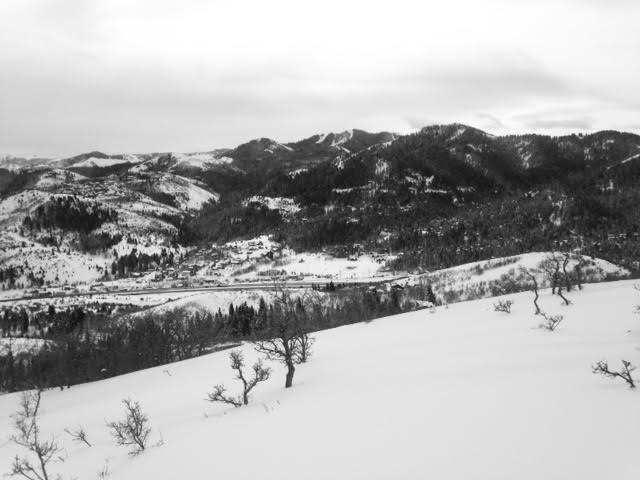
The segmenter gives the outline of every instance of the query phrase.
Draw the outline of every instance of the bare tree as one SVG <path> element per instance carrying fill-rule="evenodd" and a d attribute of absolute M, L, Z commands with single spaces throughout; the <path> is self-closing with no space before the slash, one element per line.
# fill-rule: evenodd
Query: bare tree
<path fill-rule="evenodd" d="M 145 450 L 151 429 L 147 415 L 143 413 L 139 402 L 134 402 L 130 399 L 125 399 L 122 401 L 125 406 L 125 419 L 121 421 L 117 421 L 107 422 L 107 427 L 111 429 L 111 432 L 118 445 L 127 446 L 134 446 L 133 450 L 129 452 L 132 456 L 138 454 Z"/>
<path fill-rule="evenodd" d="M 506 300 L 502 301 L 498 301 L 498 302 L 494 304 L 494 311 L 499 312 L 503 312 L 509 314 L 511 313 L 511 308 L 514 302 L 511 300 Z"/>
<path fill-rule="evenodd" d="M 528 277 L 531 282 L 534 294 L 534 298 L 533 302 L 535 307 L 535 315 L 539 315 L 541 312 L 538 302 L 539 298 L 539 294 L 538 283 L 536 276 L 532 273 L 525 267 L 520 267 L 520 271 Z"/>
<path fill-rule="evenodd" d="M 552 294 L 557 294 L 564 301 L 565 305 L 569 305 L 571 302 L 562 294 L 563 283 L 566 283 L 566 275 L 561 270 L 566 270 L 566 261 L 568 265 L 568 257 L 554 253 L 550 253 L 539 265 L 540 270 L 545 273 L 546 276 L 552 289 Z"/>
<path fill-rule="evenodd" d="M 86 444 L 87 446 L 91 447 L 92 445 L 88 440 L 85 430 L 81 427 L 79 427 L 75 430 L 65 429 L 65 432 L 72 437 L 73 441 Z"/>
<path fill-rule="evenodd" d="M 558 326 L 563 320 L 564 317 L 561 315 L 549 315 L 542 311 L 541 314 L 544 318 L 545 321 L 543 323 L 539 324 L 539 328 L 550 331 L 555 331 Z"/>
<path fill-rule="evenodd" d="M 48 480 L 52 478 L 61 478 L 58 476 L 52 477 L 48 469 L 50 464 L 61 450 L 54 437 L 43 441 L 38 423 L 38 416 L 41 403 L 41 389 L 33 391 L 22 392 L 20 408 L 12 417 L 16 433 L 10 437 L 11 441 L 26 449 L 28 453 L 24 456 L 15 455 L 10 476 L 20 476 L 29 480 Z M 31 456 L 36 458 L 36 462 L 32 462 Z"/>
<path fill-rule="evenodd" d="M 239 407 L 243 405 L 248 405 L 249 401 L 249 394 L 254 387 L 259 383 L 265 381 L 270 377 L 271 371 L 268 367 L 264 367 L 262 360 L 259 360 L 252 366 L 253 374 L 251 378 L 247 379 L 243 371 L 244 363 L 244 358 L 242 352 L 238 350 L 230 351 L 231 368 L 238 372 L 236 378 L 242 382 L 243 386 L 243 394 L 237 397 L 226 396 L 226 387 L 223 385 L 216 385 L 213 392 L 208 395 L 208 400 L 212 402 L 221 402 L 233 405 L 235 407 Z"/>
<path fill-rule="evenodd" d="M 601 374 L 610 378 L 619 378 L 625 381 L 632 389 L 636 388 L 635 382 L 632 376 L 632 372 L 636 370 L 636 366 L 632 365 L 629 361 L 622 359 L 622 369 L 619 371 L 610 370 L 607 361 L 603 360 L 596 363 L 592 368 L 593 373 L 597 374 Z"/>
<path fill-rule="evenodd" d="M 268 339 L 256 341 L 256 351 L 265 354 L 268 359 L 281 362 L 287 367 L 285 382 L 285 388 L 291 388 L 295 371 L 295 365 L 307 361 L 310 354 L 309 348 L 314 340 L 309 338 L 308 327 L 305 321 L 306 315 L 292 299 L 286 290 L 280 286 L 276 285 L 276 292 L 271 327 L 267 332 Z"/>

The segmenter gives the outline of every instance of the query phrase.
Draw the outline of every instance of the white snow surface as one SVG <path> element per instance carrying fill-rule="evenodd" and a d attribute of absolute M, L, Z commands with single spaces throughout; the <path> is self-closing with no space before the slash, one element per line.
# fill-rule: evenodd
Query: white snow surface
<path fill-rule="evenodd" d="M 155 184 L 156 190 L 173 196 L 181 209 L 186 210 L 193 211 L 201 209 L 206 202 L 213 201 L 217 202 L 220 196 L 216 193 L 208 190 L 199 185 L 197 181 L 189 178 L 165 172 Z"/>
<path fill-rule="evenodd" d="M 329 279 L 342 281 L 371 279 L 382 275 L 385 265 L 385 261 L 391 257 L 378 257 L 378 259 L 371 255 L 360 255 L 351 259 L 334 257 L 324 253 L 296 253 L 289 249 L 285 249 L 282 257 L 273 262 L 263 263 L 257 267 L 256 272 L 273 270 L 282 271 L 291 276 L 298 276 L 308 280 Z M 250 272 L 249 276 L 255 274 Z"/>
<path fill-rule="evenodd" d="M 537 268 L 552 252 L 533 252 L 509 257 L 502 257 L 489 260 L 474 262 L 432 272 L 428 274 L 414 277 L 408 281 L 413 282 L 423 278 L 433 285 L 434 289 L 440 294 L 447 292 L 459 292 L 458 300 L 465 300 L 474 298 L 491 296 L 491 290 L 487 287 L 492 284 L 499 284 L 501 280 L 507 279 L 506 284 L 511 280 L 529 282 L 519 268 L 524 267 L 535 276 L 540 286 L 549 287 L 547 277 Z M 584 263 L 582 267 L 583 281 L 588 282 L 598 282 L 610 279 L 621 279 L 630 276 L 629 271 L 602 259 L 582 256 Z M 567 266 L 568 271 L 572 271 L 577 262 L 578 256 L 574 255 Z"/>
<path fill-rule="evenodd" d="M 127 155 L 122 158 L 103 158 L 91 157 L 79 162 L 72 165 L 73 168 L 78 167 L 97 167 L 102 168 L 127 163 L 138 163 L 142 161 L 139 158 L 133 155 Z"/>
<path fill-rule="evenodd" d="M 310 363 L 298 366 L 292 389 L 283 389 L 284 371 L 275 363 L 272 377 L 254 389 L 250 406 L 236 409 L 202 400 L 216 383 L 223 383 L 235 394 L 239 388 L 225 351 L 98 382 L 47 391 L 42 398 L 41 435 L 56 435 L 66 451 L 66 460 L 52 466 L 50 471 L 81 479 L 95 478 L 106 463 L 112 480 L 220 478 L 298 480 L 334 479 L 365 480 L 401 479 L 582 480 L 637 480 L 640 476 L 640 391 L 633 391 L 620 382 L 591 374 L 591 363 L 604 358 L 617 368 L 621 357 L 640 365 L 640 319 L 632 312 L 640 297 L 631 280 L 587 286 L 573 297 L 574 305 L 562 307 L 558 298 L 544 291 L 540 300 L 545 311 L 566 316 L 555 333 L 534 328 L 541 320 L 533 315 L 530 292 L 507 297 L 515 301 L 512 315 L 492 311 L 494 298 L 415 312 L 319 332 Z M 164 440 L 134 458 L 113 443 L 104 421 L 122 418 L 122 398 L 139 400 L 152 425 L 151 443 Z M 18 408 L 19 394 L 0 395 L 1 436 L 11 433 L 9 414 Z M 73 443 L 63 428 L 84 428 L 93 447 Z M 8 441 L 0 450 L 0 471 L 7 471 L 17 448 Z M 249 364 L 257 357 L 252 347 L 241 347 Z"/>
<path fill-rule="evenodd" d="M 258 203 L 270 210 L 277 210 L 284 215 L 291 215 L 297 213 L 302 208 L 291 198 L 281 197 L 257 196 L 253 196 L 244 200 L 243 205 L 246 206 L 251 203 Z"/>
<path fill-rule="evenodd" d="M 70 183 L 83 181 L 88 179 L 87 177 L 71 171 L 60 169 L 53 169 L 42 172 L 43 173 L 35 184 L 35 188 L 49 189 L 58 187 L 65 184 Z"/>
<path fill-rule="evenodd" d="M 224 156 L 218 157 L 215 152 L 199 152 L 195 153 L 173 153 L 172 156 L 178 161 L 177 165 L 180 166 L 190 167 L 200 169 L 207 169 L 217 165 L 222 165 L 232 163 L 234 159 Z"/>

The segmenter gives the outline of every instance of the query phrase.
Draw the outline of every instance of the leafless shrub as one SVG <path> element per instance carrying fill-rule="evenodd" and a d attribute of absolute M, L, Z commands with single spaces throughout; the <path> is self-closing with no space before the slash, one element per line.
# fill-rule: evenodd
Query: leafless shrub
<path fill-rule="evenodd" d="M 542 311 L 541 314 L 544 318 L 544 322 L 540 323 L 538 328 L 550 331 L 555 331 L 559 324 L 563 321 L 564 317 L 561 315 L 549 315 Z"/>
<path fill-rule="evenodd" d="M 11 441 L 27 450 L 27 454 L 23 456 L 15 455 L 10 476 L 19 476 L 31 480 L 48 480 L 52 478 L 60 478 L 59 476 L 53 477 L 49 471 L 49 465 L 62 450 L 53 437 L 43 441 L 38 423 L 38 416 L 41 403 L 41 389 L 22 393 L 19 411 L 12 416 L 14 427 L 17 433 L 10 437 Z M 36 461 L 31 460 L 35 456 Z"/>
<path fill-rule="evenodd" d="M 619 378 L 623 380 L 633 389 L 636 387 L 635 382 L 632 376 L 632 372 L 636 370 L 636 366 L 632 365 L 629 361 L 622 359 L 622 367 L 620 371 L 610 370 L 607 361 L 602 360 L 593 365 L 592 370 L 594 374 L 601 374 L 610 378 Z"/>
<path fill-rule="evenodd" d="M 111 429 L 111 433 L 118 445 L 135 447 L 129 452 L 132 456 L 140 453 L 145 450 L 151 429 L 147 415 L 142 412 L 139 402 L 134 402 L 130 399 L 125 399 L 122 401 L 125 406 L 125 419 L 121 421 L 117 421 L 107 422 L 107 427 Z"/>
<path fill-rule="evenodd" d="M 88 440 L 86 433 L 82 427 L 79 427 L 75 430 L 65 429 L 65 432 L 72 437 L 73 441 L 86 444 L 87 446 L 91 447 L 92 445 Z"/>
<path fill-rule="evenodd" d="M 259 383 L 265 381 L 270 377 L 271 371 L 268 367 L 265 367 L 260 359 L 252 366 L 253 374 L 251 378 L 247 379 L 244 374 L 243 370 L 244 364 L 244 358 L 242 352 L 238 350 L 230 351 L 231 368 L 238 372 L 236 378 L 242 382 L 243 386 L 243 393 L 237 397 L 234 397 L 226 395 L 226 387 L 220 384 L 215 386 L 213 392 L 208 395 L 208 400 L 212 402 L 220 402 L 232 405 L 238 407 L 249 404 L 249 394 L 254 387 Z"/>
<path fill-rule="evenodd" d="M 511 308 L 514 302 L 511 300 L 506 300 L 502 301 L 498 301 L 498 302 L 494 304 L 494 311 L 499 312 L 503 312 L 509 314 L 511 313 Z"/>
<path fill-rule="evenodd" d="M 100 480 L 104 480 L 110 477 L 111 475 L 111 471 L 109 466 L 108 459 L 103 466 L 98 472 L 98 479 Z"/>

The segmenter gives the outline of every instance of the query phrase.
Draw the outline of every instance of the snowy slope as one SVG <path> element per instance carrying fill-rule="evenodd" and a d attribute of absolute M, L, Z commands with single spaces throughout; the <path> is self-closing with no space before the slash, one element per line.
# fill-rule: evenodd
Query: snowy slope
<path fill-rule="evenodd" d="M 141 159 L 133 155 L 125 155 L 127 156 L 112 158 L 104 158 L 90 157 L 80 162 L 74 164 L 71 166 L 75 168 L 80 167 L 96 167 L 100 168 L 111 167 L 117 165 L 128 163 L 138 163 L 142 161 Z"/>
<path fill-rule="evenodd" d="M 622 357 L 640 365 L 640 319 L 631 312 L 640 299 L 630 280 L 605 284 L 591 285 L 573 296 L 574 305 L 562 308 L 558 299 L 544 292 L 540 301 L 546 311 L 565 315 L 565 320 L 555 333 L 532 328 L 540 321 L 532 315 L 531 295 L 526 292 L 509 297 L 516 301 L 511 315 L 493 312 L 492 300 L 461 303 L 432 312 L 421 311 L 317 333 L 314 359 L 298 368 L 292 390 L 283 389 L 283 370 L 278 366 L 271 380 L 255 388 L 252 405 L 238 409 L 203 401 L 216 382 L 236 390 L 226 351 L 62 391 L 48 390 L 43 398 L 42 421 L 43 433 L 58 434 L 69 458 L 55 466 L 57 472 L 84 479 L 95 478 L 106 463 L 112 480 L 232 478 L 237 479 L 402 479 L 635 480 L 640 477 L 640 391 L 632 391 L 619 382 L 591 374 L 590 365 L 603 358 L 615 366 Z M 152 421 L 154 443 L 161 436 L 165 443 L 133 458 L 114 445 L 105 427 L 105 421 L 122 417 L 120 400 L 128 396 L 140 401 Z M 9 432 L 8 414 L 17 408 L 18 394 L 0 396 L 3 435 Z M 73 444 L 62 429 L 83 425 L 94 447 Z M 0 470 L 6 472 L 15 448 L 9 444 L 0 449 Z M 248 362 L 255 356 L 250 346 L 245 347 Z"/>
<path fill-rule="evenodd" d="M 42 189 L 55 189 L 65 184 L 83 181 L 87 180 L 87 177 L 71 171 L 59 169 L 45 170 L 38 180 L 34 187 Z"/>
<path fill-rule="evenodd" d="M 173 153 L 172 156 L 177 162 L 176 167 L 186 168 L 187 167 L 199 169 L 207 169 L 219 165 L 223 165 L 231 163 L 233 159 L 224 156 L 220 156 L 218 152 L 214 151 L 215 152 L 184 153 Z"/>
<path fill-rule="evenodd" d="M 438 295 L 444 295 L 445 299 L 454 297 L 457 301 L 492 296 L 496 296 L 495 289 L 499 292 L 501 287 L 508 287 L 511 282 L 515 282 L 519 284 L 528 284 L 529 280 L 519 269 L 524 268 L 534 274 L 540 286 L 548 286 L 548 279 L 538 267 L 552 252 L 533 252 L 525 254 L 470 263 L 436 271 L 416 277 L 409 282 L 424 281 L 432 284 Z M 627 270 L 602 259 L 583 256 L 582 274 L 584 282 L 598 282 L 606 280 L 627 278 L 630 274 Z M 571 272 L 578 262 L 579 256 L 573 255 L 567 266 L 567 271 Z"/>
<path fill-rule="evenodd" d="M 218 202 L 220 195 L 205 189 L 195 180 L 177 175 L 166 173 L 161 176 L 154 184 L 154 190 L 167 194 L 172 196 L 182 210 L 186 210 L 193 211 L 201 209 L 205 203 L 211 201 Z"/>

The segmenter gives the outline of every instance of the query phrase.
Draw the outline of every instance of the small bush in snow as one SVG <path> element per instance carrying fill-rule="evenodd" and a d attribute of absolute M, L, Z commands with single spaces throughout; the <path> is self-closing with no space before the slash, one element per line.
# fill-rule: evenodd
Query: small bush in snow
<path fill-rule="evenodd" d="M 18 412 L 12 416 L 16 433 L 10 437 L 11 441 L 27 450 L 27 454 L 23 456 L 15 455 L 10 476 L 19 476 L 31 480 L 47 480 L 52 477 L 49 471 L 49 465 L 58 455 L 62 450 L 54 438 L 43 440 L 38 422 L 38 416 L 41 403 L 41 390 L 30 392 L 23 392 Z M 34 456 L 36 461 L 32 461 Z"/>
<path fill-rule="evenodd" d="M 511 300 L 506 300 L 502 301 L 497 302 L 499 303 L 494 304 L 494 311 L 499 312 L 503 312 L 509 314 L 511 313 L 511 308 L 514 302 Z"/>
<path fill-rule="evenodd" d="M 610 378 L 619 378 L 625 381 L 632 389 L 636 387 L 635 382 L 632 376 L 632 372 L 637 369 L 629 361 L 622 359 L 622 369 L 619 371 L 610 370 L 608 363 L 604 360 L 597 362 L 592 369 L 593 373 L 597 374 L 601 374 Z"/>
<path fill-rule="evenodd" d="M 262 361 L 258 360 L 252 367 L 253 373 L 252 377 L 247 379 L 243 371 L 244 363 L 244 359 L 241 351 L 235 350 L 230 353 L 231 368 L 238 372 L 236 378 L 242 382 L 243 386 L 243 393 L 237 397 L 234 397 L 226 395 L 226 387 L 220 384 L 215 386 L 213 392 L 208 395 L 208 400 L 212 402 L 220 402 L 229 404 L 238 407 L 249 404 L 249 394 L 254 387 L 260 382 L 266 381 L 269 378 L 271 371 L 268 367 L 264 367 Z"/>
<path fill-rule="evenodd" d="M 118 445 L 127 446 L 133 446 L 134 448 L 130 453 L 132 456 L 138 454 L 145 450 L 151 429 L 147 415 L 142 412 L 139 402 L 134 402 L 128 398 L 123 400 L 125 407 L 125 419 L 121 421 L 113 421 L 107 423 L 107 427 L 111 429 L 111 433 Z"/>
<path fill-rule="evenodd" d="M 74 442 L 83 443 L 90 447 L 93 445 L 88 441 L 88 439 L 86 433 L 82 427 L 77 427 L 79 428 L 75 430 L 65 429 L 65 432 L 71 436 Z"/>
<path fill-rule="evenodd" d="M 549 315 L 541 311 L 542 316 L 544 317 L 544 321 L 539 326 L 539 328 L 549 331 L 555 331 L 558 326 L 563 320 L 564 317 L 561 315 Z"/>

